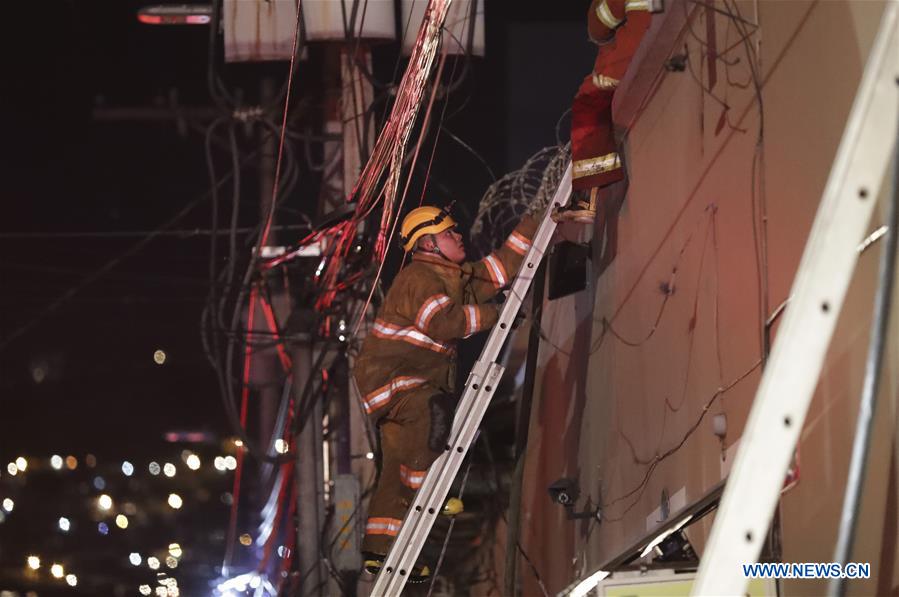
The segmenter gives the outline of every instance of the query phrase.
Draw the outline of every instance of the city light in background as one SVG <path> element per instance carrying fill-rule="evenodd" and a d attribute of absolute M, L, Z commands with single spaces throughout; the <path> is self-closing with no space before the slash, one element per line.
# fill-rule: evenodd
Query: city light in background
<path fill-rule="evenodd" d="M 109 2 L 60 4 L 11 23 L 40 23 L 42 50 L 38 61 L 26 50 L 18 61 L 36 81 L 12 87 L 29 108 L 13 112 L 27 131 L 28 143 L 9 142 L 26 159 L 27 187 L 6 186 L 14 201 L 4 234 L 52 234 L 45 239 L 4 244 L 17 252 L 14 266 L 31 277 L 2 299 L 14 328 L 15 343 L 0 356 L 10 368 L 10 412 L 4 412 L 15 448 L 0 459 L 0 590 L 11 578 L 17 592 L 158 596 L 229 594 L 275 595 L 298 574 L 303 545 L 296 546 L 296 522 L 310 510 L 298 504 L 299 442 L 294 437 L 309 397 L 297 396 L 306 379 L 291 387 L 293 350 L 285 342 L 297 334 L 346 347 L 355 340 L 346 294 L 301 302 L 292 294 L 308 282 L 310 295 L 317 292 L 313 271 L 328 277 L 331 262 L 361 282 L 378 258 L 373 226 L 358 227 L 365 237 L 344 234 L 351 255 L 325 259 L 335 237 L 320 237 L 291 263 L 270 270 L 281 287 L 269 298 L 273 323 L 261 315 L 249 330 L 240 260 L 251 256 L 252 267 L 270 267 L 265 250 L 294 250 L 331 206 L 295 201 L 320 184 L 319 153 L 340 137 L 318 113 L 321 97 L 340 99 L 341 75 L 304 79 L 321 68 L 286 69 L 285 56 L 264 59 L 265 66 L 224 64 L 229 53 L 225 22 L 211 23 L 214 15 L 237 13 L 214 5 L 145 6 Z M 367 65 L 356 117 L 371 142 L 394 101 L 411 117 L 420 109 L 413 89 L 394 99 L 403 72 L 383 68 Z M 309 392 L 331 400 L 343 387 L 329 355 L 309 375 Z M 279 213 L 272 229 L 253 227 L 260 210 L 248 208 L 272 175 L 281 180 L 269 194 Z M 233 420 L 218 377 L 247 389 L 249 410 L 246 424 Z M 315 320 L 295 322 L 285 317 L 295 304 L 307 304 Z M 279 126 L 285 134 L 276 155 L 259 142 Z M 434 84 L 436 114 L 448 113 L 449 92 Z M 260 411 L 259 388 L 272 389 L 276 408 Z M 317 493 L 330 499 L 334 479 L 329 468 Z M 327 46 L 339 66 L 343 32 Z M 271 357 L 274 365 L 268 374 L 249 361 Z M 303 34 L 302 60 L 319 60 L 319 50 L 308 52 Z M 428 87 L 432 71 L 407 78 Z M 335 416 L 326 440 L 334 443 L 340 434 Z M 331 443 L 324 446 L 324 461 L 339 456 Z M 165 31 L 165 23 L 206 25 Z M 398 63 L 405 64 L 401 39 L 394 49 Z M 269 128 L 283 104 L 286 119 Z M 220 366 L 234 346 L 241 355 Z M 351 460 L 371 448 L 354 446 Z M 342 222 L 362 223 L 348 211 Z M 231 176 L 235 185 L 219 185 L 222 176 Z M 29 11 L 39 3 L 12 3 Z M 86 240 L 58 240 L 71 233 Z M 232 302 L 238 327 L 230 326 Z M 279 413 L 277 421 L 258 420 Z"/>
<path fill-rule="evenodd" d="M 161 349 L 155 351 L 153 355 L 153 360 L 157 365 L 161 365 L 165 364 L 167 357 L 166 353 Z"/>
<path fill-rule="evenodd" d="M 101 510 L 109 510 L 112 508 L 113 502 L 112 498 L 106 494 L 101 494 L 97 500 L 98 506 Z"/>
<path fill-rule="evenodd" d="M 194 551 L 193 567 L 182 568 L 181 564 L 186 552 L 184 544 L 173 535 L 187 528 L 176 517 L 185 509 L 188 496 L 218 513 L 223 524 L 228 511 L 227 506 L 218 498 L 230 485 L 224 458 L 213 453 L 202 456 L 194 450 L 181 450 L 180 459 L 186 464 L 182 473 L 171 476 L 154 475 L 148 463 L 156 464 L 158 472 L 176 469 L 171 459 L 162 466 L 148 459 L 138 469 L 131 460 L 83 459 L 93 463 L 82 471 L 65 465 L 78 459 L 72 454 L 65 458 L 57 454 L 43 457 L 21 456 L 9 464 L 16 468 L 16 477 L 4 477 L 17 483 L 14 496 L 24 500 L 33 480 L 41 482 L 35 488 L 51 483 L 65 483 L 78 478 L 82 488 L 104 492 L 80 494 L 76 484 L 47 503 L 57 511 L 46 515 L 46 522 L 41 522 L 34 516 L 41 516 L 16 503 L 14 497 L 3 497 L 0 524 L 0 534 L 13 521 L 29 519 L 28 526 L 53 532 L 63 541 L 73 538 L 66 555 L 44 553 L 47 563 L 41 560 L 49 534 L 29 545 L 23 545 L 20 566 L 35 578 L 92 593 L 92 576 L 79 567 L 79 557 L 100 550 L 118 549 L 120 561 L 130 567 L 162 575 L 151 583 L 133 584 L 129 590 L 133 593 L 170 596 L 184 594 L 178 583 L 182 575 L 196 576 L 197 557 L 217 559 L 221 538 L 211 535 L 202 540 L 207 547 Z M 104 539 L 104 546 L 85 547 L 92 544 L 79 529 L 96 529 L 93 536 Z M 216 455 L 224 471 L 202 466 L 204 457 L 211 463 Z M 213 495 L 205 488 L 219 484 L 219 488 Z M 148 491 L 148 483 L 166 492 Z M 7 482 L 0 477 L 0 496 Z"/>

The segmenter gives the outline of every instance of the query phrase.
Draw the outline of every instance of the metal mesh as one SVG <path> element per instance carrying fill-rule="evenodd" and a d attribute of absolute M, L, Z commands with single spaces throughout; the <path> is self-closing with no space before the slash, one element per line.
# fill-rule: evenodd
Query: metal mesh
<path fill-rule="evenodd" d="M 482 256 L 490 252 L 502 243 L 525 213 L 539 213 L 546 207 L 557 187 L 570 155 L 570 143 L 543 148 L 528 159 L 521 168 L 506 174 L 491 185 L 482 198 L 471 229 L 471 241 L 474 248 Z"/>

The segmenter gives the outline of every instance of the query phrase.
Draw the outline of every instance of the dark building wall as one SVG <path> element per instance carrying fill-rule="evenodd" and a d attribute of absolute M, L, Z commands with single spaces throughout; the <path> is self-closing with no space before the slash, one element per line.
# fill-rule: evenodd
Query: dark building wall
<path fill-rule="evenodd" d="M 630 179 L 613 240 L 600 229 L 594 230 L 594 247 L 611 242 L 617 250 L 614 260 L 585 292 L 546 304 L 543 325 L 547 338 L 540 351 L 541 372 L 532 420 L 525 487 L 522 540 L 552 593 L 616 555 L 660 524 L 663 490 L 671 499 L 671 513 L 695 501 L 728 474 L 760 377 L 762 323 L 787 298 L 879 20 L 883 3 L 833 2 L 758 3 L 761 41 L 759 81 L 764 112 L 764 159 L 757 153 L 760 109 L 748 67 L 756 37 L 746 47 L 726 15 L 715 14 L 717 49 L 734 48 L 716 65 L 717 84 L 709 84 L 707 13 L 699 7 L 675 1 L 656 19 L 640 63 L 634 66 L 616 103 L 616 118 L 626 135 Z M 844 486 L 863 366 L 878 251 L 862 255 L 800 443 L 800 480 L 783 498 L 783 559 L 788 562 L 830 561 Z M 895 421 L 896 371 L 890 364 L 882 404 L 884 421 L 875 440 L 855 560 L 870 561 L 879 578 L 850 588 L 860 595 L 895 589 L 895 546 L 885 539 L 895 527 L 895 468 L 890 421 Z M 561 476 L 578 476 L 583 496 L 577 507 L 602 504 L 604 520 L 600 526 L 565 521 L 561 507 L 549 501 L 545 487 Z M 676 74 L 663 69 L 664 60 L 679 52 L 688 55 L 688 70 Z M 825 588 L 820 582 L 788 583 L 788 594 L 820 594 Z M 689 538 L 701 553 L 710 520 L 689 530 Z M 728 433 L 722 441 L 712 432 L 711 417 L 725 415 Z M 744 19 L 755 20 L 755 3 L 737 2 Z M 521 573 L 525 594 L 540 593 L 531 575 Z M 767 261 L 760 257 L 763 234 L 767 245 Z M 767 216 L 765 227 L 758 217 L 763 205 Z M 892 342 L 899 336 L 899 327 L 894 320 Z"/>

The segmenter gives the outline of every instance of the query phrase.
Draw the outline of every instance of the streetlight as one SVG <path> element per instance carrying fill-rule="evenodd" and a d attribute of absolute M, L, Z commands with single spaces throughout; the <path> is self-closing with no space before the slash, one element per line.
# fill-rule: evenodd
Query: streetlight
<path fill-rule="evenodd" d="M 211 5 L 195 5 L 160 5 L 143 7 L 138 12 L 138 20 L 142 23 L 150 25 L 205 25 L 210 23 L 212 12 Z"/>

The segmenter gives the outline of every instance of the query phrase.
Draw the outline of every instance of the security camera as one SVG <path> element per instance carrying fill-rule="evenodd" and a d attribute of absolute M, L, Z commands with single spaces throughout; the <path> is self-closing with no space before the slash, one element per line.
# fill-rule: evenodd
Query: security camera
<path fill-rule="evenodd" d="M 565 508 L 566 516 L 569 520 L 593 518 L 600 522 L 601 518 L 601 511 L 599 507 L 591 507 L 589 497 L 587 501 L 586 511 L 578 512 L 575 511 L 575 504 L 579 497 L 580 493 L 577 480 L 569 478 L 562 478 L 552 483 L 548 488 L 548 492 L 551 499 Z"/>
<path fill-rule="evenodd" d="M 562 478 L 552 483 L 548 488 L 548 492 L 551 498 L 554 502 L 569 508 L 573 507 L 579 496 L 579 489 L 576 480 L 568 478 Z"/>

